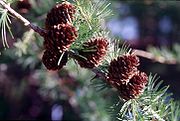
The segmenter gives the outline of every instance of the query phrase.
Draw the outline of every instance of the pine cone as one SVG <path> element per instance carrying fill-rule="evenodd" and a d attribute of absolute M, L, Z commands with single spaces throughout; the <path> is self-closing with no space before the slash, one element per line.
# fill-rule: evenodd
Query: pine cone
<path fill-rule="evenodd" d="M 49 29 L 47 36 L 45 36 L 45 40 L 44 45 L 45 49 L 50 50 L 58 51 L 62 52 L 66 51 L 75 40 L 77 37 L 77 32 L 76 28 L 72 26 L 73 25 L 66 23 L 68 24 L 59 24 L 56 26 L 54 25 L 51 29 L 50 31 Z"/>
<path fill-rule="evenodd" d="M 46 50 L 43 55 L 42 60 L 45 66 L 48 70 L 59 70 L 65 65 L 66 65 L 68 58 L 68 57 L 67 53 L 64 53 L 64 54 L 59 65 L 58 66 L 58 62 L 62 54 L 63 53 L 55 52 L 57 51 Z"/>
<path fill-rule="evenodd" d="M 50 27 L 58 24 L 60 24 L 67 23 L 69 21 L 70 22 L 72 21 L 74 17 L 73 18 L 73 14 L 75 14 L 75 7 L 70 3 L 66 1 L 60 4 L 55 5 L 50 11 L 47 15 L 46 22 L 45 20 L 45 25 L 46 29 L 52 28 Z"/>
<path fill-rule="evenodd" d="M 124 84 L 128 83 L 129 79 L 131 79 L 134 75 L 138 73 L 137 65 L 138 67 L 139 65 L 139 58 L 137 56 L 130 54 L 125 54 L 127 55 L 120 56 L 116 59 L 112 60 L 108 69 L 107 82 L 111 85 L 116 88 L 123 84 Z"/>
<path fill-rule="evenodd" d="M 105 38 L 99 37 L 91 39 L 87 42 L 83 43 L 83 50 L 79 51 L 79 54 L 83 57 L 85 58 L 77 58 L 77 60 L 80 66 L 86 68 L 92 68 L 98 66 L 101 62 L 106 54 L 106 52 L 108 48 L 108 42 Z"/>
<path fill-rule="evenodd" d="M 31 5 L 29 1 L 30 0 L 19 0 L 17 3 L 17 7 L 20 13 L 26 13 L 30 10 L 28 9 L 31 9 Z"/>
<path fill-rule="evenodd" d="M 127 100 L 136 98 L 143 93 L 145 86 L 147 83 L 148 79 L 147 75 L 143 72 L 142 72 L 135 74 L 129 81 L 127 84 L 121 84 L 118 88 L 119 95 L 124 99 Z"/>

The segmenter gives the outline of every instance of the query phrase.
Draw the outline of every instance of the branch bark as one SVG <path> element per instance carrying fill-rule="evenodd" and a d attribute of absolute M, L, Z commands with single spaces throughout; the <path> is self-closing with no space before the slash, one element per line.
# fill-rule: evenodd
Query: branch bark
<path fill-rule="evenodd" d="M 40 34 L 41 36 L 45 36 L 47 32 L 47 31 L 35 25 L 34 25 L 31 23 L 26 19 L 18 13 L 13 9 L 10 7 L 10 5 L 3 0 L 0 0 L 0 4 L 2 5 L 4 9 L 7 9 L 9 13 L 13 15 L 14 17 L 18 19 L 22 22 L 24 23 L 24 25 L 32 29 L 36 32 Z"/>
<path fill-rule="evenodd" d="M 134 54 L 138 56 L 152 60 L 156 62 L 157 62 L 165 64 L 175 64 L 178 62 L 176 60 L 172 59 L 173 60 L 168 60 L 165 58 L 161 56 L 158 56 L 158 57 L 151 53 L 146 51 L 135 49 L 134 50 Z"/>

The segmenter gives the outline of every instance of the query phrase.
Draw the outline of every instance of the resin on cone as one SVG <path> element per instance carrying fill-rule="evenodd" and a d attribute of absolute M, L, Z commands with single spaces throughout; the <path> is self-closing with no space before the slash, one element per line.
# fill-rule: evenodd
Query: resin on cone
<path fill-rule="evenodd" d="M 46 50 L 43 55 L 42 60 L 43 63 L 48 70 L 59 70 L 65 65 L 66 65 L 68 58 L 68 56 L 66 52 L 64 54 L 61 60 L 59 65 L 58 66 L 58 62 L 62 54 L 62 53 L 54 51 L 48 50 Z"/>
<path fill-rule="evenodd" d="M 58 52 L 63 52 L 69 49 L 70 45 L 74 42 L 77 37 L 77 31 L 75 27 L 74 28 L 71 24 L 65 23 L 67 24 L 58 24 L 57 26 L 55 25 L 50 29 L 52 30 L 49 30 L 47 34 L 44 38 L 45 39 L 44 44 L 45 49 L 49 50 L 60 51 Z"/>
<path fill-rule="evenodd" d="M 117 86 L 118 88 L 121 84 L 125 84 L 128 83 L 129 79 L 131 79 L 134 75 L 138 73 L 137 65 L 138 67 L 139 65 L 139 58 L 136 56 L 132 54 L 125 54 L 127 55 L 120 56 L 116 59 L 112 60 L 110 64 L 108 69 L 107 82 L 111 85 L 116 88 Z"/>
<path fill-rule="evenodd" d="M 108 44 L 109 44 L 107 39 L 102 37 L 99 37 L 91 39 L 90 40 L 82 44 L 84 45 L 82 47 L 83 49 L 79 51 L 79 55 L 80 55 L 84 58 L 79 58 L 77 59 L 78 63 L 81 67 L 88 68 L 92 68 L 98 66 L 101 62 L 106 54 L 108 48 Z"/>
<path fill-rule="evenodd" d="M 52 28 L 50 27 L 58 24 L 69 23 L 67 22 L 71 23 L 71 21 L 72 21 L 74 17 L 72 16 L 74 15 L 76 10 L 75 11 L 75 6 L 74 6 L 70 3 L 66 1 L 60 4 L 55 5 L 50 11 L 47 15 L 47 17 L 45 21 L 45 25 L 46 29 Z"/>

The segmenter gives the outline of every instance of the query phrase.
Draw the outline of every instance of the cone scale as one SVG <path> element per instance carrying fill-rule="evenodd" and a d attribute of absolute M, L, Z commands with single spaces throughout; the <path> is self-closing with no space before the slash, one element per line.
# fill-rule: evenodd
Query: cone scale
<path fill-rule="evenodd" d="M 65 54 L 58 52 L 46 50 L 43 55 L 42 59 L 43 63 L 48 70 L 59 70 L 65 65 L 66 65 L 68 58 L 68 57 L 67 53 L 63 53 Z M 61 56 L 62 54 L 62 57 L 60 62 L 59 64 L 59 60 Z"/>
<path fill-rule="evenodd" d="M 70 3 L 66 1 L 65 2 L 55 5 L 50 11 L 47 15 L 47 17 L 45 21 L 45 27 L 46 29 L 50 29 L 53 26 L 59 24 L 71 23 L 74 17 L 73 15 L 75 14 L 76 10 L 75 11 L 75 6 L 74 6 Z"/>
<path fill-rule="evenodd" d="M 50 29 L 52 30 L 49 30 L 47 35 L 46 35 L 44 39 L 45 39 L 44 44 L 45 49 L 50 50 L 57 50 L 61 52 L 63 52 L 69 49 L 70 45 L 74 42 L 77 37 L 77 32 L 76 28 L 72 26 L 73 25 L 66 23 L 68 24 L 61 24 L 55 25 Z"/>
<path fill-rule="evenodd" d="M 77 58 L 78 63 L 81 67 L 86 68 L 90 68 L 90 69 L 95 67 L 99 65 L 102 61 L 104 58 L 104 57 L 106 54 L 108 47 L 108 42 L 106 38 L 100 37 L 96 37 L 98 38 L 93 38 L 88 41 L 83 43 L 83 44 L 82 48 L 84 49 L 79 51 L 79 55 L 80 55 L 84 58 Z"/>

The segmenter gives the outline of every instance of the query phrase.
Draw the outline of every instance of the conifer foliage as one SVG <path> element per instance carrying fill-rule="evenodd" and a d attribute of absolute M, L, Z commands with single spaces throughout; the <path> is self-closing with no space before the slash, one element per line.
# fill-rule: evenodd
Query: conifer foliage
<path fill-rule="evenodd" d="M 8 0 L 0 0 L 1 7 L 0 11 L 2 14 L 0 21 L 0 26 L 2 29 L 2 36 L 3 44 L 7 46 L 7 41 L 5 44 L 6 36 L 6 28 L 10 29 L 9 25 L 10 21 L 7 11 L 20 20 L 26 25 L 38 33 L 44 38 L 44 48 L 42 58 L 42 62 L 47 69 L 57 72 L 65 66 L 70 59 L 74 60 L 80 67 L 85 68 L 95 73 L 95 80 L 91 81 L 97 87 L 105 88 L 110 90 L 115 89 L 119 100 L 111 108 L 111 113 L 116 120 L 127 121 L 150 121 L 154 120 L 163 121 L 178 121 L 180 112 L 179 109 L 175 109 L 176 105 L 177 105 L 170 96 L 166 94 L 168 87 L 159 88 L 162 82 L 157 83 L 157 79 L 150 74 L 149 76 L 138 68 L 140 65 L 140 60 L 134 52 L 130 48 L 125 45 L 121 46 L 115 41 L 111 41 L 115 38 L 110 37 L 107 30 L 100 25 L 104 22 L 105 17 L 109 16 L 111 12 L 108 8 L 110 4 L 108 2 L 99 0 L 74 0 L 72 3 L 65 1 L 57 3 L 47 14 L 45 21 L 45 29 L 40 29 L 40 27 L 34 25 L 19 14 L 10 7 Z M 24 0 L 24 4 L 28 1 Z M 44 34 L 40 34 L 41 31 Z M 100 81 L 100 83 L 96 82 Z"/>

